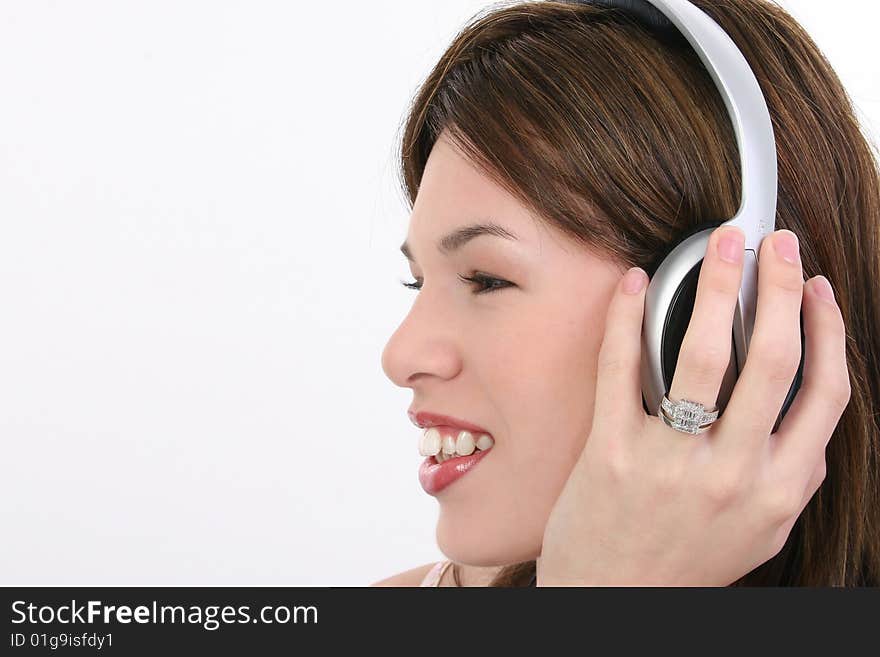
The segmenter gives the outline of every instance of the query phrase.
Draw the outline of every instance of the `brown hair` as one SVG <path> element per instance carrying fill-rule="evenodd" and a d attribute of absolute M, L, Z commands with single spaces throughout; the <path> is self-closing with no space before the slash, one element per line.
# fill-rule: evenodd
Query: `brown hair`
<path fill-rule="evenodd" d="M 740 159 L 730 119 L 710 75 L 687 42 L 651 31 L 621 10 L 571 2 L 541 1 L 519 3 L 497 2 L 476 16 L 459 32 L 417 92 L 405 120 L 400 147 L 402 183 L 411 209 L 432 146 L 444 128 L 465 156 L 539 216 L 580 243 L 630 267 L 652 262 L 689 228 L 711 219 L 725 220 L 735 215 L 740 201 Z M 766 98 L 776 136 L 779 181 L 776 226 L 800 235 L 805 278 L 823 273 L 833 284 L 847 330 L 847 353 L 852 398 L 826 448 L 827 477 L 798 519 L 781 551 L 732 585 L 880 586 L 880 438 L 878 374 L 880 370 L 880 233 L 880 183 L 875 144 L 861 132 L 851 101 L 832 67 L 804 29 L 786 11 L 766 0 L 692 0 L 729 34 L 751 65 Z M 534 585 L 535 561 L 504 566 L 489 586 Z"/>

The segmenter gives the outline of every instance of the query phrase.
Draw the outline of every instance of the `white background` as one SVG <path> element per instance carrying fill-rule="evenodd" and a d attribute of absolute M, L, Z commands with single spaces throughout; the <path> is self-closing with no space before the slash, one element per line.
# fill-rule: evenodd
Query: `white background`
<path fill-rule="evenodd" d="M 411 95 L 459 28 L 488 4 L 481 0 L 346 2 L 60 2 L 3 0 L 0 4 L 0 561 L 0 585 L 363 585 L 443 556 L 435 545 L 436 502 L 418 486 L 417 432 L 406 416 L 412 391 L 395 387 L 380 369 L 381 350 L 416 295 L 398 282 L 411 277 L 399 250 L 409 219 L 396 177 L 395 140 Z M 880 75 L 876 4 L 865 0 L 783 2 L 812 34 L 842 78 L 874 140 L 880 133 Z"/>

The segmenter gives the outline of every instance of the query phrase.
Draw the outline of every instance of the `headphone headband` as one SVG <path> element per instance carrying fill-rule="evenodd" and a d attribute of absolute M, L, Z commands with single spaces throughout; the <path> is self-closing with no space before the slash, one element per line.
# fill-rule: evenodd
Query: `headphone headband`
<path fill-rule="evenodd" d="M 722 224 L 737 225 L 745 234 L 745 250 L 740 291 L 733 319 L 731 359 L 719 392 L 718 406 L 723 412 L 739 373 L 744 369 L 756 317 L 758 278 L 758 256 L 762 240 L 775 230 L 777 195 L 777 163 L 774 131 L 767 104 L 755 75 L 744 56 L 730 36 L 705 12 L 688 0 L 574 0 L 586 4 L 625 11 L 649 29 L 670 37 L 673 29 L 690 44 L 711 76 L 724 102 L 734 129 L 740 156 L 742 185 L 740 206 L 733 219 L 703 218 L 697 232 L 684 238 L 662 260 L 651 278 L 646 295 L 642 340 L 641 382 L 645 409 L 655 415 L 663 395 L 670 388 L 680 348 L 693 309 L 699 272 L 712 231 Z M 803 364 L 803 327 L 801 367 L 777 421 L 777 426 L 798 388 Z"/>
<path fill-rule="evenodd" d="M 746 236 L 746 249 L 754 252 L 756 258 L 762 239 L 774 231 L 777 199 L 777 166 L 775 140 L 771 118 L 760 86 L 744 56 L 728 34 L 708 15 L 688 0 L 574 0 L 579 3 L 626 11 L 649 29 L 668 36 L 675 32 L 689 43 L 711 75 L 724 102 L 733 125 L 739 149 L 742 179 L 741 204 L 736 216 L 723 223 L 740 226 Z"/>

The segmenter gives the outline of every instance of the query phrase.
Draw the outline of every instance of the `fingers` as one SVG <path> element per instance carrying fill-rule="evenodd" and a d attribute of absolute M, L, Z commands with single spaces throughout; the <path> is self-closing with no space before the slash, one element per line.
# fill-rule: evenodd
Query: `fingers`
<path fill-rule="evenodd" d="M 816 276 L 805 285 L 804 310 L 805 355 L 803 381 L 777 432 L 773 436 L 772 457 L 779 476 L 804 480 L 812 471 L 818 461 L 823 460 L 826 446 L 849 401 L 850 395 L 849 373 L 846 360 L 846 334 L 842 315 L 836 303 L 821 296 L 820 291 L 825 282 L 824 277 Z"/>
<path fill-rule="evenodd" d="M 739 430 L 721 433 L 718 438 L 719 449 L 735 452 L 742 456 L 761 454 L 790 388 L 801 360 L 800 315 L 804 284 L 797 238 L 790 230 L 780 230 L 765 238 L 760 246 L 758 281 L 758 294 L 754 328 L 745 365 L 737 381 L 722 417 L 732 418 Z"/>
<path fill-rule="evenodd" d="M 626 273 L 618 284 L 607 311 L 603 340 L 598 354 L 595 404 L 593 414 L 595 427 L 607 422 L 609 427 L 623 428 L 632 426 L 644 417 L 640 383 L 641 341 L 647 274 L 640 268 L 634 267 Z"/>
<path fill-rule="evenodd" d="M 732 322 L 741 282 L 744 247 L 744 232 L 735 226 L 721 226 L 710 235 L 705 258 L 701 267 L 692 316 L 683 340 L 668 397 L 672 400 L 686 399 L 703 404 L 708 409 L 715 406 L 724 374 L 730 361 L 731 347 Z"/>

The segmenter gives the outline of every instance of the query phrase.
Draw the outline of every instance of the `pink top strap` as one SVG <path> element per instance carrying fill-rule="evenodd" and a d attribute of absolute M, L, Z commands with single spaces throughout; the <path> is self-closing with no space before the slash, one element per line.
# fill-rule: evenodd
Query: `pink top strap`
<path fill-rule="evenodd" d="M 439 583 L 446 571 L 452 564 L 452 560 L 444 560 L 446 561 L 437 562 L 426 575 L 421 582 L 420 587 L 439 587 Z"/>

